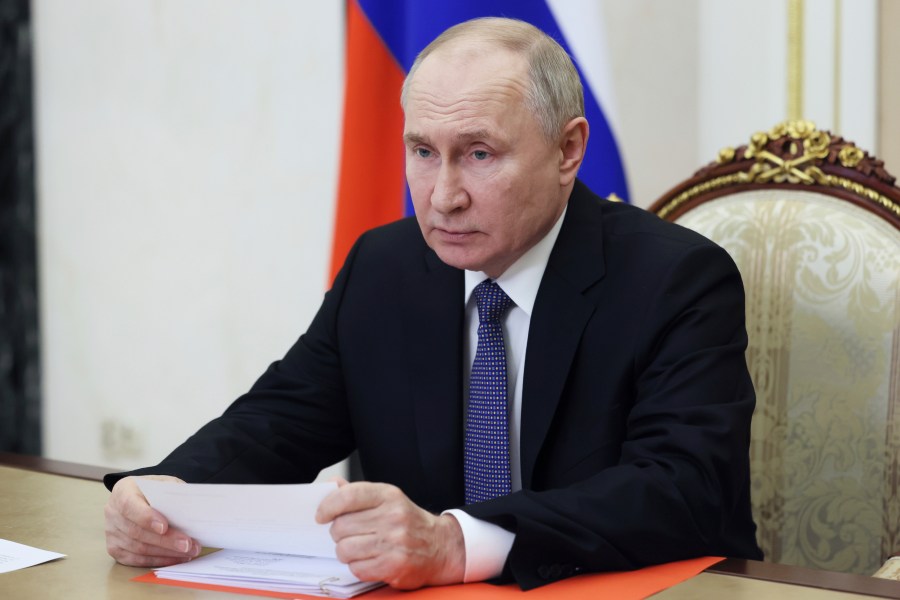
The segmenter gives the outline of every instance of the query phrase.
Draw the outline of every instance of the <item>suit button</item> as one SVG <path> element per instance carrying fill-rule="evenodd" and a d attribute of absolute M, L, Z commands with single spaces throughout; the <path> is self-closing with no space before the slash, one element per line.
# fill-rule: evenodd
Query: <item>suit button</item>
<path fill-rule="evenodd" d="M 542 565 L 537 568 L 537 573 L 540 578 L 546 580 L 550 578 L 550 568 L 546 565 Z"/>
<path fill-rule="evenodd" d="M 563 571 L 561 565 L 555 564 L 551 566 L 549 574 L 551 579 L 557 579 L 561 578 Z"/>
<path fill-rule="evenodd" d="M 567 564 L 562 566 L 562 576 L 565 577 L 571 577 L 575 572 L 575 568 L 571 565 Z"/>

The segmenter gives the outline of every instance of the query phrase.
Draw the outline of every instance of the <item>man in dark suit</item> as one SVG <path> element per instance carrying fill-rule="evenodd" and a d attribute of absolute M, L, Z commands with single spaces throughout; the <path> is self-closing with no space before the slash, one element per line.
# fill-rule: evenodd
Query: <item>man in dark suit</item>
<path fill-rule="evenodd" d="M 445 32 L 420 54 L 403 88 L 408 181 L 417 216 L 371 231 L 359 238 L 306 334 L 219 418 L 206 425 L 156 467 L 108 476 L 107 543 L 110 554 L 125 565 L 158 566 L 190 559 L 200 548 L 148 506 L 129 475 L 162 475 L 197 482 L 305 482 L 356 448 L 367 482 L 342 483 L 320 506 L 316 518 L 330 524 L 339 557 L 361 578 L 405 588 L 486 579 L 514 580 L 526 588 L 582 572 L 623 569 L 709 554 L 759 558 L 749 503 L 748 442 L 754 396 L 743 355 L 746 345 L 742 283 L 727 253 L 702 237 L 632 207 L 600 200 L 575 178 L 589 138 L 577 73 L 562 48 L 530 25 L 500 18 L 467 22 Z"/>

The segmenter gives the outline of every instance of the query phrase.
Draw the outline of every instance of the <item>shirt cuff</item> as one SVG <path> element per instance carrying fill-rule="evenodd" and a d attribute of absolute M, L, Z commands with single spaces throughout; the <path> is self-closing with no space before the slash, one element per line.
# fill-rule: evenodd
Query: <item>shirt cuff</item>
<path fill-rule="evenodd" d="M 464 511 L 457 509 L 453 509 L 442 512 L 455 517 L 462 531 L 466 553 L 464 582 L 468 583 L 486 580 L 500 576 L 515 538 L 515 534 L 491 523 L 473 517 Z"/>

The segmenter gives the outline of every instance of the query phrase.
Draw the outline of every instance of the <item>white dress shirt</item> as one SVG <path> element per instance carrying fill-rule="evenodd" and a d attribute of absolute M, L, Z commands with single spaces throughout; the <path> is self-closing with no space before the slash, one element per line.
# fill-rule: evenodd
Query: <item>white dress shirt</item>
<path fill-rule="evenodd" d="M 510 460 L 512 492 L 521 490 L 520 426 L 521 418 L 523 379 L 527 341 L 533 307 L 545 269 L 565 216 L 565 209 L 548 233 L 504 272 L 495 281 L 514 303 L 506 313 L 502 322 L 507 361 Z M 452 509 L 443 513 L 453 515 L 459 523 L 463 533 L 466 553 L 465 582 L 479 581 L 499 576 L 514 541 L 514 534 L 496 525 L 477 519 L 458 509 Z M 489 278 L 484 272 L 466 271 L 464 293 L 466 343 L 464 347 L 464 394 L 468 402 L 468 384 L 477 346 L 478 310 L 472 293 L 476 285 Z"/>

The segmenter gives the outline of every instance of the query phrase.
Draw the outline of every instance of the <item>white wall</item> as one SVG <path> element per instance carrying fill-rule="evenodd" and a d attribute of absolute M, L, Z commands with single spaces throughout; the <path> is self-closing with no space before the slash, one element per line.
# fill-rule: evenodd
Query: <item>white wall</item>
<path fill-rule="evenodd" d="M 714 160 L 721 148 L 747 142 L 753 132 L 764 130 L 787 118 L 786 52 L 787 48 L 786 2 L 782 0 L 756 0 L 752 2 L 724 2 L 713 0 L 701 0 L 699 10 L 700 45 L 699 50 L 697 99 L 700 114 L 698 148 L 702 164 Z"/>
<path fill-rule="evenodd" d="M 34 5 L 41 312 L 45 449 L 47 457 L 123 467 L 153 463 L 248 388 L 271 360 L 280 357 L 311 319 L 325 289 L 338 148 L 342 77 L 343 17 L 341 2 L 206 0 L 35 0 Z"/>
<path fill-rule="evenodd" d="M 248 388 L 269 362 L 281 356 L 308 324 L 325 290 L 336 178 L 342 86 L 343 1 L 276 0 L 32 0 L 35 29 L 41 315 L 47 457 L 127 468 L 154 462 Z M 623 151 L 634 203 L 645 206 L 728 147 L 786 118 L 786 3 L 782 0 L 727 2 L 720 0 L 603 0 L 618 122 L 614 125 Z M 857 65 L 876 65 L 875 0 L 856 0 L 844 23 L 842 131 L 864 147 L 875 148 L 875 80 Z M 807 114 L 824 127 L 832 127 L 833 0 L 807 0 Z"/>
<path fill-rule="evenodd" d="M 878 92 L 877 70 L 879 61 L 878 50 L 877 0 L 807 0 L 805 15 L 805 42 L 804 53 L 806 57 L 804 107 L 804 116 L 818 125 L 854 142 L 861 148 L 874 152 L 878 150 L 877 96 Z M 839 28 L 840 43 L 836 47 L 835 36 L 836 8 L 840 11 Z M 835 76 L 839 79 L 837 100 L 835 96 Z"/>
<path fill-rule="evenodd" d="M 746 143 L 753 132 L 766 130 L 787 118 L 787 0 L 756 0 L 749 2 L 717 0 L 603 0 L 618 120 L 616 129 L 629 177 L 632 202 L 645 207 L 699 167 L 714 160 L 721 148 Z M 803 118 L 815 121 L 818 127 L 837 130 L 863 148 L 877 150 L 877 0 L 841 1 L 841 74 L 839 119 L 835 119 L 834 84 L 835 35 L 834 30 L 835 0 L 806 0 L 804 13 L 805 49 Z"/>
<path fill-rule="evenodd" d="M 647 206 L 709 158 L 697 156 L 697 140 L 699 119 L 697 96 L 699 38 L 698 33 L 698 0 L 679 0 L 675 2 L 663 0 L 605 0 L 604 5 L 614 93 L 618 119 L 615 129 L 626 168 L 632 203 Z"/>

